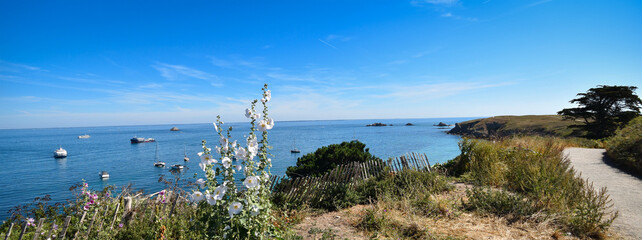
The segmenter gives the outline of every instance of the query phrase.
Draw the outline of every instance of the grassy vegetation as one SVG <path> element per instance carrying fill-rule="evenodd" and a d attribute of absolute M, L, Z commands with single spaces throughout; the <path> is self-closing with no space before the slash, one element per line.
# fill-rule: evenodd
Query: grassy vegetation
<path fill-rule="evenodd" d="M 642 117 L 638 117 L 628 123 L 624 128 L 617 130 L 615 135 L 606 141 L 606 147 L 607 153 L 611 159 L 611 160 L 627 169 L 642 175 Z"/>
<path fill-rule="evenodd" d="M 500 193 L 490 193 L 478 190 L 474 190 L 470 196 L 472 207 L 486 212 L 497 213 L 501 215 L 508 213 L 513 215 L 518 214 L 528 218 L 534 209 L 542 211 L 545 218 L 550 218 L 577 236 L 584 237 L 600 237 L 608 228 L 617 215 L 616 211 L 612 212 L 609 198 L 604 189 L 596 192 L 592 186 L 577 176 L 570 166 L 570 162 L 562 156 L 561 152 L 569 143 L 553 138 L 511 138 L 500 142 L 493 142 L 482 140 L 464 140 L 460 143 L 461 155 L 457 158 L 441 166 L 448 172 L 480 186 L 491 186 L 500 188 L 520 195 L 511 196 Z"/>
<path fill-rule="evenodd" d="M 482 224 L 485 220 L 493 228 L 499 226 L 504 228 L 495 232 L 501 234 L 511 230 L 511 225 L 521 226 L 525 224 L 551 224 L 555 230 L 546 229 L 549 235 L 569 232 L 579 238 L 602 238 L 617 214 L 611 211 L 609 199 L 604 189 L 597 191 L 589 184 L 576 176 L 569 163 L 560 153 L 566 147 L 591 146 L 600 143 L 595 141 L 537 136 L 533 137 L 511 137 L 495 142 L 483 140 L 464 140 L 460 143 L 461 155 L 445 164 L 435 166 L 432 172 L 408 169 L 400 172 L 387 172 L 350 186 L 338 184 L 329 189 L 325 197 L 306 202 L 284 202 L 282 193 L 273 193 L 274 208 L 271 223 L 278 233 L 278 239 L 302 239 L 293 230 L 295 226 L 312 215 L 354 207 L 362 207 L 354 222 L 354 228 L 371 238 L 380 239 L 447 239 L 472 238 L 460 233 L 467 223 Z M 167 209 L 161 204 L 156 205 L 156 216 L 149 218 L 125 221 L 123 227 L 115 230 L 96 233 L 89 238 L 112 239 L 216 239 L 221 237 L 207 232 L 207 227 L 199 219 L 217 216 L 203 216 L 204 211 L 199 211 L 203 204 L 197 206 L 183 201 L 177 205 L 174 217 L 167 219 Z M 52 209 L 45 205 L 36 205 L 22 214 L 28 216 L 61 218 L 81 206 L 72 204 L 63 211 Z M 306 234 L 323 239 L 338 239 L 334 229 L 316 227 L 307 230 Z M 465 191 L 454 187 L 453 180 L 471 183 L 476 186 Z M 109 204 L 123 203 L 122 195 L 103 201 Z M 72 232 L 85 230 L 72 222 Z M 436 221 L 451 227 L 444 230 Z M 473 238 L 489 235 L 474 235 Z M 103 197 L 110 189 L 102 192 Z M 0 230 L 7 230 L 5 224 Z M 516 235 L 503 235 L 509 238 Z"/>
<path fill-rule="evenodd" d="M 583 124 L 582 122 L 569 120 L 564 120 L 563 117 L 556 115 L 527 115 L 525 116 L 499 116 L 487 118 L 471 120 L 460 123 L 450 131 L 450 133 L 463 135 L 468 137 L 483 138 L 499 138 L 516 135 L 531 135 L 565 137 L 581 137 L 586 135 L 586 132 L 570 128 L 570 126 Z"/>

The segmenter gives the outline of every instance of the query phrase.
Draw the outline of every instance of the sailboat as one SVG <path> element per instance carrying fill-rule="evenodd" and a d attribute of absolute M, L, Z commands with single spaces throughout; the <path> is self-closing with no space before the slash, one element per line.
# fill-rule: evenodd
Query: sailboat
<path fill-rule="evenodd" d="M 156 163 L 155 161 L 154 166 L 159 167 L 165 167 L 165 163 L 159 160 L 158 148 L 158 144 L 156 144 L 156 151 L 155 155 Z"/>
<path fill-rule="evenodd" d="M 291 151 L 291 153 L 300 153 L 300 151 L 296 146 L 296 141 L 294 140 Z"/>
<path fill-rule="evenodd" d="M 185 147 L 184 152 L 184 159 L 183 160 L 187 162 L 187 161 L 191 160 L 187 157 L 186 152 L 186 146 L 183 147 Z"/>

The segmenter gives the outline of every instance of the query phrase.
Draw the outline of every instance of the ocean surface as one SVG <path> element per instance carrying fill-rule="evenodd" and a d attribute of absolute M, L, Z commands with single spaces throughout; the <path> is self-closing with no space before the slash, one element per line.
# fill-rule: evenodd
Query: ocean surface
<path fill-rule="evenodd" d="M 60 202 L 72 197 L 68 187 L 85 179 L 93 190 L 100 190 L 108 185 L 123 186 L 131 182 L 134 188 L 149 192 L 161 190 L 165 186 L 157 181 L 162 174 L 172 178 L 169 168 L 159 168 L 152 166 L 156 159 L 156 148 L 160 159 L 169 166 L 176 164 L 186 164 L 187 168 L 180 173 L 185 177 L 193 177 L 195 172 L 201 177 L 203 173 L 198 166 L 200 160 L 196 153 L 202 151 L 201 140 L 205 139 L 212 149 L 218 142 L 218 138 L 211 123 L 203 124 L 132 126 L 60 128 L 0 130 L 0 219 L 5 220 L 11 207 L 31 202 L 34 198 L 50 194 L 53 202 Z M 447 129 L 432 126 L 440 122 L 452 124 L 474 118 L 434 118 L 428 119 L 357 120 L 275 122 L 275 126 L 269 133 L 273 166 L 272 175 L 284 175 L 286 168 L 296 164 L 297 158 L 322 146 L 356 139 L 366 144 L 372 154 L 383 159 L 399 156 L 411 152 L 426 153 L 431 164 L 446 162 L 459 154 L 458 143 L 460 137 L 446 134 Z M 240 141 L 249 133 L 249 123 L 233 123 L 224 125 L 233 127 L 232 136 Z M 53 151 L 60 147 L 68 150 L 68 157 L 61 159 L 53 159 Z M 131 144 L 130 139 L 135 136 L 156 139 L 156 142 Z M 368 127 L 364 125 L 379 122 L 394 125 L 383 127 Z M 108 171 L 111 177 L 107 180 L 100 180 L 99 171 Z M 302 153 L 293 155 L 290 151 L 295 143 Z M 91 135 L 87 140 L 76 138 L 85 134 Z M 189 163 L 183 161 L 184 152 L 190 159 Z M 181 131 L 169 131 L 172 126 L 178 127 Z M 415 126 L 404 126 L 412 122 Z"/>

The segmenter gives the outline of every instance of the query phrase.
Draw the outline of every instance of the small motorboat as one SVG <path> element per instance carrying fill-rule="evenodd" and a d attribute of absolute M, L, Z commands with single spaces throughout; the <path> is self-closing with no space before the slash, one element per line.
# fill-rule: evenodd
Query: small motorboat
<path fill-rule="evenodd" d="M 107 171 L 101 171 L 99 174 L 99 175 L 101 178 L 102 179 L 108 179 L 110 176 Z"/>
<path fill-rule="evenodd" d="M 87 139 L 91 137 L 90 135 L 86 134 L 84 135 L 82 135 L 78 136 L 78 139 Z"/>
<path fill-rule="evenodd" d="M 133 137 L 135 138 L 131 138 L 130 141 L 133 144 L 138 143 L 151 142 L 155 142 L 155 139 L 153 138 L 147 138 Z"/>
<path fill-rule="evenodd" d="M 59 149 L 55 150 L 53 155 L 55 159 L 56 158 L 63 158 L 67 157 L 67 151 L 61 147 Z"/>
<path fill-rule="evenodd" d="M 171 169 L 174 170 L 182 170 L 184 167 L 184 165 L 176 164 L 174 165 L 172 165 Z"/>

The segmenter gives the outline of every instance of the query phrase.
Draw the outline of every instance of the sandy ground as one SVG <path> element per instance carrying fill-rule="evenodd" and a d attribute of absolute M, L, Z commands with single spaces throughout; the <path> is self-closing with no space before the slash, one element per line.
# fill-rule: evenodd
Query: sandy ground
<path fill-rule="evenodd" d="M 582 177 L 592 182 L 596 188 L 606 187 L 615 207 L 619 212 L 619 217 L 614 221 L 613 230 L 630 239 L 642 239 L 642 180 L 636 177 L 632 176 L 606 164 L 603 159 L 606 157 L 604 149 L 566 148 L 563 153 L 568 156 L 577 172 L 581 172 Z"/>

